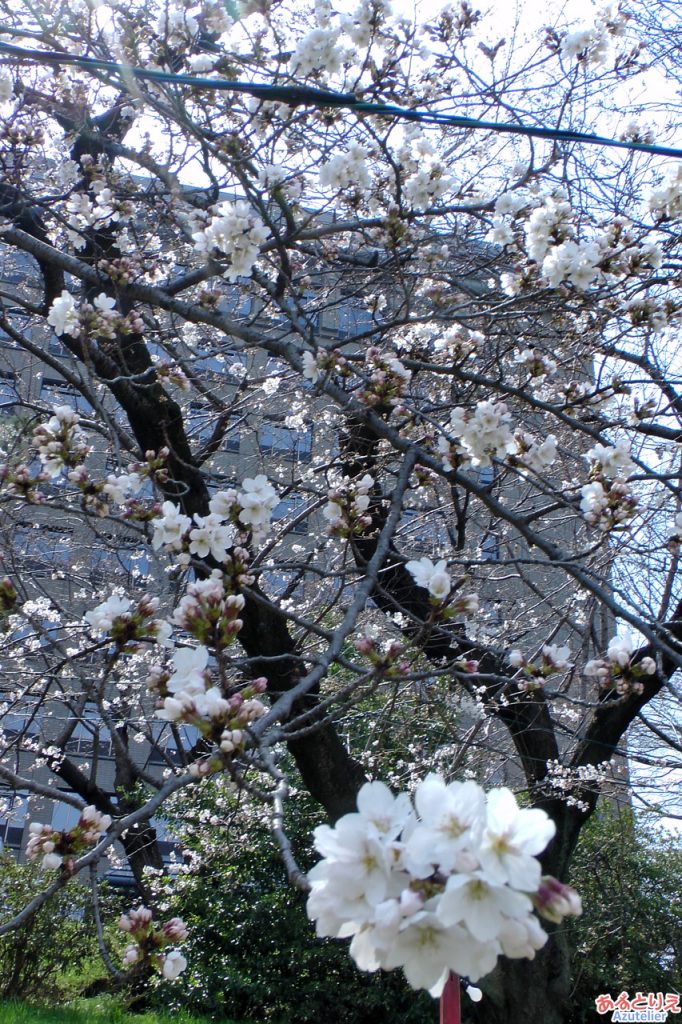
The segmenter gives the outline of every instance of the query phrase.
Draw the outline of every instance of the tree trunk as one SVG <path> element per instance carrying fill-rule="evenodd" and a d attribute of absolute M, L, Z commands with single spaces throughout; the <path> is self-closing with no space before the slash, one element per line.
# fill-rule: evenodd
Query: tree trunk
<path fill-rule="evenodd" d="M 464 998 L 463 1017 L 475 1024 L 570 1024 L 571 1016 L 570 993 L 571 989 L 570 968 L 570 950 L 564 934 L 556 930 L 550 937 L 545 947 L 537 952 L 534 960 L 501 958 L 493 974 L 479 982 L 484 994 L 483 1000 L 476 1004 Z"/>

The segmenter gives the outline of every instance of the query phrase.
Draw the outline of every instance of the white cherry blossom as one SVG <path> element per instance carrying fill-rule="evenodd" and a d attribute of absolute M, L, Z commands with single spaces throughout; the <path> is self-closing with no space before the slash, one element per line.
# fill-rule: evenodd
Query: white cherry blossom
<path fill-rule="evenodd" d="M 208 662 L 209 652 L 205 646 L 183 648 L 176 650 L 172 658 L 173 672 L 168 684 L 168 689 L 175 693 L 182 691 L 190 693 L 203 693 L 205 688 L 204 675 Z"/>
<path fill-rule="evenodd" d="M 486 823 L 479 850 L 480 864 L 488 878 L 501 884 L 507 883 L 525 892 L 534 892 L 540 883 L 540 865 L 535 856 L 543 852 L 555 833 L 555 826 L 543 811 L 535 809 L 520 809 L 512 792 L 504 788 L 490 790 L 487 796 Z"/>
<path fill-rule="evenodd" d="M 65 334 L 76 336 L 79 330 L 79 321 L 77 308 L 73 296 L 66 290 L 62 290 L 61 295 L 53 300 L 46 322 L 53 328 L 56 335 L 61 336 Z"/>
<path fill-rule="evenodd" d="M 451 580 L 446 568 L 446 560 L 441 560 L 435 563 L 426 556 L 418 560 L 413 560 L 406 563 L 406 569 L 413 577 L 417 586 L 427 589 L 436 600 L 444 600 L 448 595 L 451 589 Z"/>
<path fill-rule="evenodd" d="M 228 281 L 235 281 L 239 277 L 249 277 L 259 255 L 260 246 L 268 237 L 267 229 L 258 215 L 245 201 L 239 200 L 233 203 L 226 202 L 216 209 L 215 214 L 206 228 L 193 233 L 196 250 L 209 257 L 215 250 L 228 256 L 230 260 L 230 266 L 224 275 Z"/>
<path fill-rule="evenodd" d="M 179 507 L 168 501 L 162 504 L 161 510 L 162 515 L 152 520 L 153 530 L 152 547 L 157 551 L 162 545 L 168 547 L 175 548 L 179 545 L 183 537 L 191 526 L 192 520 L 181 512 Z"/>
<path fill-rule="evenodd" d="M 477 870 L 468 875 L 451 875 L 438 905 L 437 915 L 446 926 L 465 922 L 470 932 L 478 941 L 486 942 L 497 937 L 508 918 L 526 919 L 532 909 L 532 903 L 528 896 L 505 885 L 496 884 L 489 881 L 484 871 Z"/>
<path fill-rule="evenodd" d="M 189 547 L 189 552 L 200 558 L 205 558 L 209 556 L 220 562 L 224 561 L 229 548 L 233 546 L 236 536 L 236 530 L 231 524 L 226 524 L 221 516 L 212 512 L 205 516 L 194 515 L 194 521 L 196 525 L 189 533 L 190 542 Z"/>
<path fill-rule="evenodd" d="M 163 959 L 162 974 L 166 980 L 175 980 L 187 967 L 187 960 L 179 950 L 174 949 L 169 951 L 165 952 Z"/>
<path fill-rule="evenodd" d="M 92 628 L 94 632 L 106 632 L 110 630 L 115 619 L 128 614 L 133 604 L 129 599 L 113 593 L 109 598 L 90 611 L 85 613 L 84 618 Z"/>
<path fill-rule="evenodd" d="M 480 787 L 472 781 L 445 783 L 441 777 L 432 773 L 420 783 L 415 792 L 415 805 L 422 827 L 413 831 L 405 844 L 404 861 L 410 872 L 417 877 L 428 877 L 436 867 L 446 872 L 454 870 L 464 850 L 473 853 L 472 866 L 477 866 L 477 852 L 485 821 L 485 796 Z"/>

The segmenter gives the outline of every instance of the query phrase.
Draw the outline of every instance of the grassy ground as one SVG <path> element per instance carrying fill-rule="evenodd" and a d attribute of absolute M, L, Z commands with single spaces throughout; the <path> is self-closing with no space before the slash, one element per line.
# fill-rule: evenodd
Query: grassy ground
<path fill-rule="evenodd" d="M 201 1018 L 182 1012 L 170 1015 L 152 1010 L 141 1014 L 129 1014 L 114 1000 L 109 997 L 99 997 L 92 999 L 75 1000 L 71 1007 L 52 1008 L 44 1006 L 34 1006 L 21 1002 L 0 1002 L 0 1024 L 209 1024 L 206 1018 Z M 235 1024 L 226 1019 L 220 1024 Z"/>

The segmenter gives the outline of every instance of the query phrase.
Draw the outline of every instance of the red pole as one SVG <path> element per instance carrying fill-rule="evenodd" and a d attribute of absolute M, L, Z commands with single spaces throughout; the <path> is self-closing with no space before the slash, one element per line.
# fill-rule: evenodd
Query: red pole
<path fill-rule="evenodd" d="M 461 1024 L 460 980 L 456 974 L 450 972 L 441 996 L 440 1005 L 440 1024 Z"/>

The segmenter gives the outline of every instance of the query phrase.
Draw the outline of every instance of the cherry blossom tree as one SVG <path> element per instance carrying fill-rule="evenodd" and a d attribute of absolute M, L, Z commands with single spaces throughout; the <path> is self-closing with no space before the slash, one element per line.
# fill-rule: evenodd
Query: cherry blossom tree
<path fill-rule="evenodd" d="M 570 133 L 595 129 L 629 143 L 649 140 L 630 103 L 647 61 L 627 18 L 613 5 L 596 12 L 591 22 L 506 32 L 467 4 L 449 5 L 415 25 L 381 0 L 353 5 L 257 3 L 230 12 L 220 3 L 2 2 L 0 234 L 2 363 L 3 751 L 0 775 L 9 800 L 30 799 L 30 853 L 44 864 L 46 899 L 81 871 L 106 857 L 126 856 L 143 899 L 151 901 L 147 872 L 165 867 L 156 827 L 174 793 L 227 775 L 246 798 L 264 803 L 293 883 L 305 886 L 286 835 L 287 749 L 302 784 L 334 821 L 351 812 L 405 704 L 423 728 L 394 758 L 391 782 L 411 789 L 432 771 L 512 787 L 526 805 L 552 820 L 541 868 L 564 886 L 580 832 L 602 796 L 628 799 L 628 734 L 648 729 L 658 745 L 635 743 L 630 754 L 655 771 L 679 768 L 679 746 L 658 712 L 675 721 L 682 640 L 679 356 L 675 339 L 682 164 L 633 150 L 583 146 Z M 482 985 L 485 1021 L 568 1020 L 570 987 L 566 935 L 559 925 L 546 944 L 526 933 L 530 959 L 502 959 Z M 133 939 L 123 966 L 156 968 L 170 981 L 184 968 L 186 927 L 140 906 L 121 920 Z M 567 129 L 562 139 L 433 122 L 447 114 L 533 130 Z M 516 893 L 488 913 L 514 946 L 512 905 L 528 909 L 528 896 Z M 450 924 L 465 895 L 452 884 Z"/>

